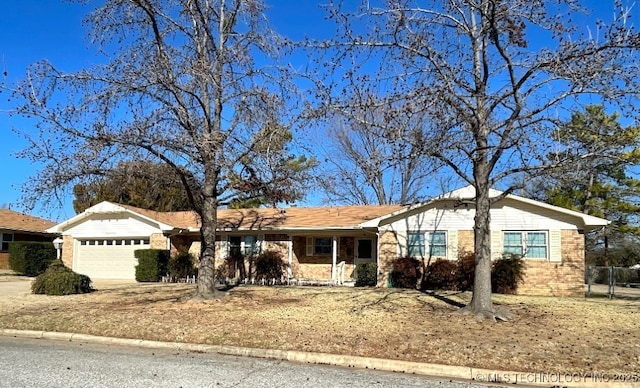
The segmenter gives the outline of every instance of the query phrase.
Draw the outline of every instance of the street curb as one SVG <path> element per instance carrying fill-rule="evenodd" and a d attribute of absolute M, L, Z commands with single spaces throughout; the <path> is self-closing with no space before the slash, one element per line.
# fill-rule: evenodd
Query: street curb
<path fill-rule="evenodd" d="M 0 329 L 0 335 L 21 338 L 26 338 L 125 346 L 133 346 L 142 348 L 186 351 L 248 357 L 282 360 L 301 363 L 330 365 L 354 368 L 424 375 L 432 377 L 471 381 L 481 384 L 508 383 L 514 385 L 536 386 L 587 387 L 640 387 L 640 382 L 624 383 L 617 381 L 612 381 L 616 375 L 598 375 L 594 377 L 576 373 L 539 373 L 492 370 L 480 368 L 424 363 L 345 355 L 271 349 L 248 348 L 232 346 L 173 342 L 164 342 L 147 340 L 106 337 L 85 334 L 7 329 Z"/>

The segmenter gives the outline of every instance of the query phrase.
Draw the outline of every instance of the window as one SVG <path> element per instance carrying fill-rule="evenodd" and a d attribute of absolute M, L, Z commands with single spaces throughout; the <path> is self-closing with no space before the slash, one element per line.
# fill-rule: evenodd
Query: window
<path fill-rule="evenodd" d="M 4 251 L 8 251 L 9 242 L 12 242 L 14 237 L 12 233 L 2 233 L 2 243 L 1 250 Z"/>
<path fill-rule="evenodd" d="M 536 231 L 534 232 L 504 232 L 504 245 L 503 249 L 504 253 L 510 253 L 518 255 L 528 258 L 547 258 L 548 245 L 547 232 Z"/>
<path fill-rule="evenodd" d="M 327 255 L 332 253 L 332 238 L 320 237 L 322 238 L 315 238 L 314 241 L 314 249 L 313 253 L 316 255 Z"/>
<path fill-rule="evenodd" d="M 433 232 L 429 234 L 429 248 L 430 256 L 435 257 L 447 257 L 446 240 L 446 236 L 445 232 Z"/>
<path fill-rule="evenodd" d="M 435 257 L 447 257 L 447 243 L 446 232 L 442 231 L 437 231 L 433 232 L 409 232 L 407 236 L 407 254 L 411 257 L 425 257 L 427 250 L 426 242 L 428 237 L 428 251 L 430 256 Z"/>
<path fill-rule="evenodd" d="M 425 257 L 425 234 L 421 232 L 417 233 L 413 232 L 408 233 L 407 249 L 408 256 L 413 257 Z"/>
<path fill-rule="evenodd" d="M 258 237 L 254 235 L 247 236 L 228 236 L 229 248 L 229 254 L 231 257 L 238 258 L 241 256 L 250 256 L 259 253 Z"/>
<path fill-rule="evenodd" d="M 258 253 L 258 246 L 257 242 L 258 242 L 257 236 L 245 236 L 244 239 L 242 246 L 243 255 L 248 256 Z"/>

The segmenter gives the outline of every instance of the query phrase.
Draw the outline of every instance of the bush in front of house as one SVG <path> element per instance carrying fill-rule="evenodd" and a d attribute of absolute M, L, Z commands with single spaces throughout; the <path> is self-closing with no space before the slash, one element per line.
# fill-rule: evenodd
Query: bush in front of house
<path fill-rule="evenodd" d="M 161 278 L 161 277 L 167 273 L 170 255 L 168 250 L 152 249 L 142 249 L 140 250 L 135 250 L 134 255 L 138 260 L 138 264 L 135 268 L 135 277 L 138 282 L 158 282 Z"/>
<path fill-rule="evenodd" d="M 282 254 L 277 251 L 267 250 L 258 255 L 255 259 L 255 272 L 257 281 L 269 281 L 273 279 L 280 281 L 283 277 L 286 269 L 286 265 L 282 258 Z"/>
<path fill-rule="evenodd" d="M 458 285 L 457 268 L 457 264 L 456 262 L 444 259 L 438 259 L 427 267 L 427 273 L 425 277 L 421 288 L 424 290 L 456 290 Z"/>
<path fill-rule="evenodd" d="M 195 260 L 194 256 L 187 251 L 180 251 L 169 259 L 168 268 L 168 272 L 170 277 L 174 279 L 184 279 L 188 277 L 197 276 L 198 270 L 195 264 Z"/>
<path fill-rule="evenodd" d="M 57 295 L 66 295 L 86 293 L 93 291 L 91 284 L 91 280 L 88 276 L 76 273 L 64 265 L 61 260 L 54 260 L 43 273 L 37 276 L 31 287 L 32 293 L 36 294 Z"/>
<path fill-rule="evenodd" d="M 492 288 L 492 292 L 504 294 L 515 294 L 519 283 L 524 279 L 524 261 L 519 255 L 511 254 L 504 254 L 503 257 L 493 262 L 491 274 Z"/>
<path fill-rule="evenodd" d="M 372 262 L 368 263 L 361 263 L 357 265 L 356 270 L 356 276 L 355 287 L 365 287 L 376 286 L 377 282 L 377 264 Z"/>
<path fill-rule="evenodd" d="M 46 270 L 50 263 L 56 260 L 56 250 L 51 242 L 11 242 L 9 245 L 9 261 L 8 259 L 9 268 L 19 274 L 33 277 L 42 273 Z"/>
<path fill-rule="evenodd" d="M 457 265 L 457 289 L 461 291 L 468 291 L 472 290 L 474 285 L 475 271 L 475 253 L 467 251 L 468 252 L 463 252 L 459 255 Z"/>
<path fill-rule="evenodd" d="M 393 288 L 400 288 L 415 289 L 417 285 L 418 280 L 421 276 L 421 264 L 419 260 L 413 257 L 407 257 L 399 257 L 392 261 L 392 269 L 389 275 L 389 286 Z"/>

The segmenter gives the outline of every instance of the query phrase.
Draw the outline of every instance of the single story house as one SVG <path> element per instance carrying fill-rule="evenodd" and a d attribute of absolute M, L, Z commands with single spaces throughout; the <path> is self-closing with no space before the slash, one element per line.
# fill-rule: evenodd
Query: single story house
<path fill-rule="evenodd" d="M 424 203 L 411 205 L 304 207 L 245 209 L 220 209 L 218 215 L 217 262 L 238 254 L 250 255 L 266 250 L 278 250 L 288 264 L 289 277 L 297 279 L 324 279 L 338 282 L 353 275 L 357 264 L 371 262 L 378 263 L 378 286 L 386 287 L 392 260 L 405 255 L 456 260 L 461 252 L 474 251 L 474 205 L 475 189 L 470 186 L 446 194 Z M 510 194 L 500 199 L 491 208 L 491 249 L 496 260 L 506 251 L 523 255 L 526 266 L 525 280 L 518 289 L 520 293 L 554 295 L 584 295 L 584 233 L 608 225 L 606 220 Z M 133 250 L 147 248 L 169 249 L 173 251 L 186 250 L 197 255 L 200 249 L 199 233 L 200 221 L 194 212 L 156 212 L 108 202 L 103 202 L 47 230 L 63 236 L 62 258 L 66 265 L 93 278 L 133 279 L 135 262 Z M 491 197 L 499 197 L 501 192 L 492 190 Z"/>
<path fill-rule="evenodd" d="M 9 209 L 3 208 L 0 212 L 0 269 L 8 269 L 9 252 L 8 254 L 9 243 L 16 241 L 50 242 L 55 238 L 55 234 L 50 233 L 45 230 L 55 226 L 55 222 L 32 216 Z"/>

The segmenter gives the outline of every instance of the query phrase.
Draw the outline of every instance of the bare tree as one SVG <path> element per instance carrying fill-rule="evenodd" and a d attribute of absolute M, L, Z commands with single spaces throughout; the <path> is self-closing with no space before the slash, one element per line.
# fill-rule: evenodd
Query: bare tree
<path fill-rule="evenodd" d="M 322 181 L 325 194 L 333 201 L 362 205 L 377 204 L 405 204 L 418 202 L 426 198 L 429 186 L 428 178 L 432 178 L 439 162 L 423 152 L 424 142 L 423 134 L 425 125 L 422 121 L 421 115 L 388 115 L 385 108 L 370 101 L 367 107 L 359 103 L 355 104 L 349 109 L 341 109 L 333 114 L 329 123 L 328 135 L 322 151 L 325 162 L 326 176 L 335 178 Z M 392 108 L 392 113 L 398 113 Z"/>
<path fill-rule="evenodd" d="M 508 315 L 495 310 L 491 297 L 491 280 L 490 207 L 498 198 L 489 198 L 489 188 L 500 185 L 506 195 L 521 184 L 526 176 L 564 161 L 549 161 L 545 156 L 553 150 L 554 132 L 559 122 L 584 101 L 600 101 L 608 106 L 617 106 L 627 114 L 639 88 L 638 34 L 627 23 L 631 11 L 618 0 L 606 21 L 596 21 L 584 13 L 577 0 L 542 1 L 516 0 L 371 0 L 354 9 L 352 3 L 335 1 L 328 9 L 330 17 L 337 22 L 339 34 L 334 42 L 323 42 L 333 60 L 321 62 L 335 75 L 324 83 L 323 110 L 343 109 L 369 85 L 384 85 L 385 98 L 397 112 L 423 113 L 429 117 L 431 124 L 423 136 L 429 146 L 423 152 L 438 158 L 456 174 L 475 187 L 475 245 L 476 267 L 473 297 L 466 309 L 479 316 L 508 319 Z"/>
<path fill-rule="evenodd" d="M 288 104 L 288 91 L 294 90 L 287 73 L 277 63 L 280 48 L 287 46 L 288 42 L 272 31 L 264 15 L 265 7 L 261 0 L 108 0 L 86 18 L 93 43 L 98 44 L 107 64 L 69 74 L 44 61 L 31 68 L 25 80 L 12 89 L 18 102 L 14 113 L 34 118 L 38 133 L 32 136 L 30 146 L 21 155 L 43 164 L 43 169 L 30 181 L 29 189 L 33 200 L 71 185 L 80 178 L 110 170 L 123 160 L 149 160 L 162 162 L 171 167 L 181 179 L 193 207 L 201 219 L 201 248 L 197 296 L 210 297 L 218 293 L 214 287 L 215 241 L 218 207 L 239 194 L 268 195 L 272 201 L 290 201 L 291 187 L 306 180 L 299 178 L 300 170 L 274 170 L 270 168 L 281 164 L 254 164 L 265 151 L 265 142 L 278 135 L 294 107 Z M 290 158 L 285 147 L 274 147 L 268 156 L 269 161 Z"/>

